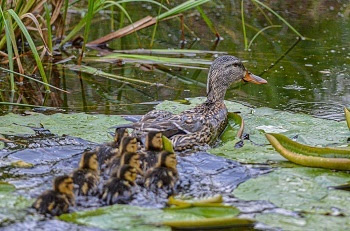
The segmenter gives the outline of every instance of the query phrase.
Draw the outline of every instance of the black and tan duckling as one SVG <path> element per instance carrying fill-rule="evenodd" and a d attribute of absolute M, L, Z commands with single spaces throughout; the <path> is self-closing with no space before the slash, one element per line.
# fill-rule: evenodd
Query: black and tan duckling
<path fill-rule="evenodd" d="M 140 167 L 140 158 L 138 153 L 132 152 L 125 152 L 120 159 L 120 166 L 129 165 L 137 170 L 137 172 L 139 175 L 143 175 L 143 172 Z M 111 174 L 111 177 L 117 177 L 119 169 L 120 168 L 116 168 L 115 170 L 114 168 Z"/>
<path fill-rule="evenodd" d="M 143 137 L 148 131 L 160 131 L 172 141 L 175 150 L 180 151 L 215 143 L 217 136 L 218 138 L 227 125 L 227 119 L 228 111 L 224 102 L 224 98 L 227 90 L 232 83 L 241 81 L 250 82 L 257 84 L 265 84 L 267 81 L 249 72 L 238 58 L 226 55 L 221 56 L 214 60 L 210 68 L 207 80 L 207 98 L 205 102 L 179 114 L 174 114 L 164 111 L 152 111 L 143 116 L 140 121 L 131 124 L 116 126 L 119 127 L 130 128 L 134 129 L 133 134 L 138 137 Z"/>
<path fill-rule="evenodd" d="M 96 150 L 98 154 L 98 161 L 101 169 L 104 165 L 105 165 L 107 161 L 111 159 L 114 155 L 116 155 L 119 151 L 118 149 L 120 144 L 123 137 L 125 137 L 129 136 L 128 130 L 125 128 L 117 128 L 115 131 L 114 138 L 112 142 L 105 143 L 99 146 Z"/>
<path fill-rule="evenodd" d="M 151 169 L 146 173 L 145 178 L 145 187 L 150 189 L 153 191 L 158 189 L 162 189 L 169 190 L 173 193 L 175 185 L 178 179 L 177 164 L 176 155 L 173 153 L 166 151 L 162 151 L 158 156 L 158 161 L 154 168 Z"/>
<path fill-rule="evenodd" d="M 60 215 L 69 211 L 69 206 L 74 205 L 75 201 L 74 193 L 73 188 L 74 188 L 73 184 L 73 180 L 69 175 L 64 175 L 55 178 L 53 184 L 53 190 L 48 190 L 41 194 L 33 204 L 32 207 L 36 209 L 39 213 L 44 214 L 49 214 L 55 216 Z"/>
<path fill-rule="evenodd" d="M 145 172 L 151 168 L 157 163 L 158 159 L 158 155 L 163 149 L 163 147 L 162 132 L 156 132 L 150 131 L 152 132 L 148 132 L 146 137 L 145 144 L 145 148 L 142 152 L 140 156 L 141 159 L 142 169 Z"/>
<path fill-rule="evenodd" d="M 93 195 L 97 192 L 97 188 L 99 180 L 99 167 L 98 160 L 96 152 L 84 152 L 80 161 L 78 169 L 74 170 L 72 174 L 72 177 L 74 184 L 78 186 L 77 190 L 77 194 L 80 195 L 84 195 L 84 196 L 92 194 Z"/>
<path fill-rule="evenodd" d="M 137 175 L 137 170 L 133 167 L 129 165 L 124 165 L 120 167 L 116 177 L 111 177 L 103 187 L 101 198 L 105 203 L 110 205 L 117 203 L 124 204 L 129 202 L 132 198 L 134 193 L 133 190 L 133 186 L 135 186 L 135 182 Z"/>
<path fill-rule="evenodd" d="M 113 170 L 118 168 L 120 165 L 120 160 L 123 154 L 127 152 L 136 153 L 138 150 L 138 142 L 136 138 L 128 136 L 129 137 L 123 137 L 120 144 L 118 153 L 117 153 L 106 163 L 108 171 L 106 172 L 110 174 Z"/>

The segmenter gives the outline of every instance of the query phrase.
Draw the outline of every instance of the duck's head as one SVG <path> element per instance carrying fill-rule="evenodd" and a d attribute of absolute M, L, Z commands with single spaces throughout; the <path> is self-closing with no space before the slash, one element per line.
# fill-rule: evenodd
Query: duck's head
<path fill-rule="evenodd" d="M 228 87 L 233 83 L 241 81 L 249 82 L 257 84 L 264 84 L 268 82 L 262 78 L 251 73 L 246 69 L 240 59 L 233 56 L 225 55 L 226 56 L 221 56 L 214 60 L 210 68 L 208 76 L 207 85 L 207 97 L 208 101 L 213 102 L 220 101 L 224 100 L 225 94 Z"/>
<path fill-rule="evenodd" d="M 157 166 L 159 167 L 163 167 L 170 168 L 176 170 L 177 162 L 175 153 L 170 152 L 166 151 L 162 151 L 158 156 L 158 161 Z"/>
<path fill-rule="evenodd" d="M 81 159 L 79 163 L 79 169 L 88 169 L 97 171 L 99 167 L 98 159 L 97 157 L 97 153 L 92 151 L 87 151 L 89 152 L 84 152 Z"/>
<path fill-rule="evenodd" d="M 131 183 L 135 183 L 133 182 L 135 181 L 137 176 L 137 172 L 135 168 L 129 165 L 122 165 L 119 169 L 117 177 L 120 179 L 125 180 Z"/>
<path fill-rule="evenodd" d="M 74 189 L 73 180 L 70 176 L 66 175 L 61 175 L 63 176 L 59 176 L 54 179 L 53 186 L 54 191 L 62 193 L 67 195 L 71 195 L 75 193 L 73 191 Z"/>
<path fill-rule="evenodd" d="M 128 136 L 122 138 L 119 148 L 119 155 L 121 155 L 126 152 L 137 152 L 138 148 L 137 138 Z"/>
<path fill-rule="evenodd" d="M 145 146 L 146 150 L 150 150 L 159 151 L 163 149 L 163 143 L 162 136 L 162 132 L 158 132 L 152 131 L 147 134 L 146 139 Z"/>
<path fill-rule="evenodd" d="M 125 128 L 116 128 L 114 137 L 114 141 L 116 142 L 120 142 L 120 140 L 124 137 L 130 136 L 129 135 L 128 130 Z"/>

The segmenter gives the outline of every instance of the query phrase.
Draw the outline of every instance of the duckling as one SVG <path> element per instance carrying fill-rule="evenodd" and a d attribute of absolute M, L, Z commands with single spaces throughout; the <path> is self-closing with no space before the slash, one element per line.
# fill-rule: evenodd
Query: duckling
<path fill-rule="evenodd" d="M 150 131 L 152 132 L 148 132 L 146 137 L 145 144 L 145 148 L 141 155 L 140 155 L 142 166 L 142 170 L 145 172 L 154 166 L 157 162 L 158 157 L 158 153 L 163 150 L 162 132 L 158 132 Z"/>
<path fill-rule="evenodd" d="M 105 143 L 98 147 L 96 150 L 98 154 L 98 160 L 100 167 L 100 169 L 102 169 L 108 160 L 112 158 L 117 152 L 118 154 L 118 148 L 123 137 L 125 137 L 129 136 L 128 130 L 125 128 L 116 128 L 114 138 L 115 139 L 111 142 Z"/>
<path fill-rule="evenodd" d="M 80 161 L 78 169 L 77 169 L 73 171 L 72 176 L 74 184 L 78 185 L 77 195 L 83 195 L 85 196 L 91 194 L 95 194 L 97 190 L 97 186 L 99 181 L 99 167 L 98 160 L 96 152 L 84 152 Z"/>
<path fill-rule="evenodd" d="M 129 137 L 123 137 L 120 144 L 119 148 L 119 152 L 114 155 L 107 163 L 107 169 L 108 169 L 107 173 L 110 174 L 113 170 L 118 168 L 119 165 L 120 167 L 120 160 L 122 156 L 125 152 L 129 152 L 136 153 L 138 149 L 138 145 L 137 140 L 135 137 L 131 137 L 127 136 Z"/>
<path fill-rule="evenodd" d="M 54 216 L 58 216 L 63 213 L 67 213 L 70 205 L 74 205 L 75 199 L 73 189 L 73 180 L 69 175 L 64 175 L 55 178 L 53 184 L 53 190 L 46 191 L 39 196 L 33 204 L 32 207 L 36 209 L 39 213 L 44 214 L 49 214 Z"/>
<path fill-rule="evenodd" d="M 135 181 L 137 176 L 137 172 L 135 168 L 129 165 L 124 165 L 119 168 L 119 169 L 118 173 L 116 177 L 111 177 L 108 181 L 103 187 L 101 199 L 107 204 L 109 205 L 117 203 L 123 204 L 128 203 L 131 199 L 132 201 L 133 191 L 133 186 L 135 186 Z"/>
<path fill-rule="evenodd" d="M 134 152 L 125 152 L 120 159 L 120 166 L 129 165 L 135 168 L 137 172 L 139 175 L 143 175 L 143 171 L 140 168 L 140 159 L 139 154 L 138 154 Z M 114 168 L 111 174 L 111 177 L 117 177 L 119 169 L 120 168 L 116 168 L 115 170 Z"/>
<path fill-rule="evenodd" d="M 178 178 L 178 174 L 176 166 L 177 166 L 177 162 L 175 154 L 167 151 L 162 151 L 158 156 L 158 161 L 154 168 L 150 169 L 146 174 L 145 179 L 145 187 L 156 191 L 161 188 L 166 190 L 170 190 L 172 192 L 174 191 L 175 183 L 177 182 Z"/>

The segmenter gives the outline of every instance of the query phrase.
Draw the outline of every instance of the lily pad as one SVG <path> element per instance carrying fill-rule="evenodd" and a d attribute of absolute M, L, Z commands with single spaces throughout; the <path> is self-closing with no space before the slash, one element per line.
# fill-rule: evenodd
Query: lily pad
<path fill-rule="evenodd" d="M 257 220 L 269 225 L 282 228 L 288 230 L 290 224 L 298 224 L 305 229 L 319 230 L 323 230 L 323 222 L 319 222 L 327 220 L 329 226 L 331 222 L 329 219 L 338 220 L 339 214 L 346 217 L 350 216 L 350 209 L 349 192 L 339 190 L 335 190 L 330 188 L 332 186 L 346 183 L 349 178 L 349 174 L 344 172 L 336 172 L 329 170 L 317 168 L 312 168 L 301 167 L 297 168 L 284 168 L 278 169 L 273 172 L 245 182 L 240 185 L 233 193 L 237 197 L 244 200 L 266 200 L 281 208 L 283 208 L 303 214 L 307 214 L 309 217 L 304 217 L 286 216 L 285 220 L 292 220 L 285 223 L 276 221 L 277 217 L 282 215 L 270 215 L 263 214 L 256 216 Z M 337 226 L 337 223 L 333 223 L 335 229 L 346 226 Z M 313 220 L 316 216 L 320 217 L 318 223 Z M 334 211 L 340 211 L 335 214 Z"/>
<path fill-rule="evenodd" d="M 196 221 L 205 218 L 235 216 L 239 211 L 235 208 L 230 206 L 224 207 L 209 207 L 191 208 L 171 210 L 152 209 L 133 206 L 121 205 L 112 205 L 114 206 L 103 207 L 95 210 L 78 212 L 74 213 L 61 215 L 59 218 L 65 221 L 97 227 L 104 229 L 125 230 L 170 230 L 170 228 L 165 226 L 159 226 L 167 221 Z"/>
<path fill-rule="evenodd" d="M 60 135 L 67 134 L 85 139 L 93 142 L 100 143 L 105 142 L 111 139 L 107 132 L 109 127 L 117 124 L 130 123 L 119 116 L 111 115 L 112 116 L 104 115 L 91 115 L 83 113 L 69 114 L 65 114 L 59 113 L 51 115 L 47 115 L 36 113 L 26 116 L 22 116 L 17 114 L 8 113 L 7 115 L 1 116 L 0 127 L 1 134 L 13 135 L 24 134 L 35 134 L 35 132 L 27 126 L 38 127 L 42 124 L 45 128 L 49 130 L 54 134 Z"/>
<path fill-rule="evenodd" d="M 280 154 L 290 161 L 304 166 L 325 168 L 341 170 L 350 170 L 350 149 L 328 148 L 313 147 L 297 143 L 280 134 L 272 134 L 266 134 L 267 139 Z"/>
<path fill-rule="evenodd" d="M 0 227 L 16 221 L 22 220 L 26 215 L 26 212 L 23 210 L 27 207 L 30 206 L 33 201 L 27 199 L 21 196 L 17 196 L 13 194 L 15 190 L 14 186 L 6 182 L 0 182 Z"/>

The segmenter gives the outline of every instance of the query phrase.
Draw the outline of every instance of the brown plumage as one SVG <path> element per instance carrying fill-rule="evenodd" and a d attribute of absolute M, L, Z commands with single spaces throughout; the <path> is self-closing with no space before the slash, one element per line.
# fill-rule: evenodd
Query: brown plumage
<path fill-rule="evenodd" d="M 145 178 L 145 187 L 153 191 L 157 191 L 159 189 L 163 189 L 171 193 L 175 192 L 174 191 L 175 185 L 178 179 L 177 162 L 175 154 L 167 151 L 162 151 L 158 157 L 158 161 L 155 167 L 151 169 L 146 173 Z"/>
<path fill-rule="evenodd" d="M 73 182 L 72 178 L 66 175 L 55 177 L 53 185 L 53 190 L 46 191 L 39 196 L 33 204 L 32 207 L 36 209 L 39 213 L 44 214 L 49 214 L 54 216 L 58 216 L 69 211 L 69 206 L 74 205 L 75 199 L 73 189 Z"/>
<path fill-rule="evenodd" d="M 119 147 L 119 152 L 114 155 L 106 164 L 107 168 L 107 174 L 109 174 L 114 171 L 113 170 L 118 168 L 120 165 L 120 160 L 123 154 L 127 152 L 129 152 L 136 153 L 138 150 L 138 145 L 137 140 L 135 137 L 131 137 L 127 136 L 129 137 L 123 137 Z"/>
<path fill-rule="evenodd" d="M 140 153 L 140 157 L 142 169 L 145 172 L 149 170 L 151 168 L 157 163 L 158 159 L 158 155 L 163 149 L 162 132 L 156 132 L 152 131 L 147 133 L 145 143 L 145 149 Z"/>
<path fill-rule="evenodd" d="M 96 152 L 84 152 L 80 161 L 78 169 L 74 170 L 72 174 L 73 182 L 78 186 L 77 190 L 77 194 L 86 196 L 87 195 L 92 195 L 96 194 L 97 190 L 97 186 L 99 181 L 99 166 Z"/>
<path fill-rule="evenodd" d="M 111 158 L 115 155 L 120 151 L 118 149 L 120 144 L 123 137 L 125 137 L 129 136 L 129 134 L 126 128 L 117 128 L 115 131 L 114 140 L 111 142 L 106 143 L 101 145 L 96 149 L 98 156 L 98 160 L 100 167 L 100 169 L 103 169 L 107 161 L 111 159 Z"/>
<path fill-rule="evenodd" d="M 129 165 L 137 170 L 137 172 L 139 175 L 143 175 L 143 173 L 140 167 L 140 157 L 138 153 L 132 152 L 127 152 L 121 155 L 123 156 L 120 159 L 120 166 Z M 114 168 L 110 175 L 112 176 L 110 177 L 117 177 L 119 170 L 119 168 Z"/>
<path fill-rule="evenodd" d="M 191 109 L 184 111 L 177 115 L 163 111 L 152 111 L 143 116 L 140 121 L 129 125 L 118 126 L 123 127 L 134 128 L 134 136 L 142 137 L 146 133 L 150 131 L 160 131 L 172 141 L 175 150 L 182 151 L 180 150 L 192 149 L 197 146 L 201 146 L 214 143 L 216 139 L 223 131 L 227 124 L 227 116 L 228 112 L 224 102 L 224 97 L 229 86 L 233 83 L 241 80 L 258 84 L 268 83 L 263 79 L 250 73 L 239 59 L 233 56 L 225 56 L 219 57 L 213 61 L 209 71 L 207 82 L 207 100 L 203 103 Z"/>
<path fill-rule="evenodd" d="M 133 186 L 135 186 L 135 182 L 137 174 L 136 169 L 129 165 L 122 165 L 119 169 L 117 176 L 111 177 L 106 183 L 103 187 L 101 198 L 105 203 L 109 205 L 117 203 L 121 204 L 125 204 L 132 200 L 134 192 L 133 191 Z"/>

